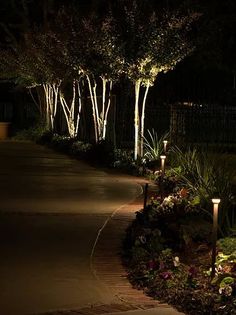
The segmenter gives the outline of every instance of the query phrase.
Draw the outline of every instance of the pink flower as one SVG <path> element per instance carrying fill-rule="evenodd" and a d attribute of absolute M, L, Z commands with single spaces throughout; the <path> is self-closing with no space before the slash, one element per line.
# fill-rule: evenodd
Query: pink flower
<path fill-rule="evenodd" d="M 165 280 L 166 280 L 170 279 L 172 274 L 170 273 L 172 272 L 167 271 L 166 272 L 162 272 L 160 275 L 161 278 Z"/>
<path fill-rule="evenodd" d="M 154 260 L 150 260 L 148 263 L 148 268 L 151 269 L 155 269 L 157 266 L 156 262 Z"/>

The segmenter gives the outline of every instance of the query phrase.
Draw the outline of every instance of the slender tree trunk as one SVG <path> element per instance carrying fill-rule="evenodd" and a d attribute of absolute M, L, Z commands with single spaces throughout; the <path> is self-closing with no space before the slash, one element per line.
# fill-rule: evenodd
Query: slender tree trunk
<path fill-rule="evenodd" d="M 139 103 L 140 85 L 141 84 L 140 80 L 137 80 L 135 83 L 135 101 L 134 118 L 134 129 L 135 133 L 134 146 L 134 160 L 137 160 L 137 158 L 139 154 L 139 128 L 140 124 L 139 117 Z"/>
<path fill-rule="evenodd" d="M 149 82 L 146 86 L 145 90 L 145 94 L 144 94 L 142 107 L 141 124 L 140 141 L 140 156 L 143 157 L 144 151 L 143 153 L 144 136 L 145 117 L 145 109 L 147 96 L 149 89 L 150 85 Z"/>
<path fill-rule="evenodd" d="M 113 84 L 111 80 L 110 82 L 109 89 L 109 93 L 108 97 L 107 106 L 104 117 L 103 124 L 103 140 L 105 140 L 106 136 L 107 121 L 108 115 L 110 109 L 111 103 L 111 98 L 112 88 Z"/>
<path fill-rule="evenodd" d="M 53 132 L 55 128 L 55 123 L 54 125 L 56 115 L 57 113 L 58 103 L 58 99 L 59 89 L 61 82 L 60 82 L 57 84 L 54 83 L 52 86 L 53 92 L 53 106 L 52 110 L 53 114 L 53 127 L 52 125 L 53 129 L 52 128 Z"/>
<path fill-rule="evenodd" d="M 79 81 L 75 82 L 77 83 L 78 97 L 78 104 L 79 104 L 77 116 L 76 121 L 76 125 L 75 132 L 76 136 L 78 135 L 78 131 L 81 114 L 82 106 L 82 101 L 81 92 L 80 85 Z"/>
<path fill-rule="evenodd" d="M 90 95 L 92 105 L 93 119 L 94 123 L 95 139 L 96 144 L 98 141 L 98 130 L 96 114 L 95 106 L 95 102 L 94 98 L 93 91 L 91 84 L 91 81 L 88 75 L 86 77 L 88 83 Z"/>
<path fill-rule="evenodd" d="M 54 131 L 54 124 L 55 118 L 57 111 L 58 98 L 59 88 L 61 83 L 60 81 L 57 85 L 56 83 L 50 84 L 43 84 L 44 91 L 45 95 L 46 105 L 46 125 L 49 130 Z"/>
<path fill-rule="evenodd" d="M 101 141 L 102 139 L 101 132 L 102 128 L 102 124 L 101 121 L 102 121 L 99 114 L 98 104 L 97 93 L 97 84 L 94 78 L 93 90 L 92 88 L 93 92 L 93 93 L 95 108 L 95 113 L 97 129 L 98 139 L 98 141 Z"/>
<path fill-rule="evenodd" d="M 97 85 L 95 79 L 93 79 L 93 85 L 92 87 L 91 81 L 88 75 L 87 75 L 86 79 L 87 78 L 90 94 L 92 105 L 94 123 L 95 131 L 95 138 L 96 142 L 103 140 L 105 140 L 106 136 L 106 132 L 107 122 L 108 115 L 111 104 L 112 81 L 108 81 L 108 80 L 102 77 L 101 76 L 102 84 L 102 103 L 100 107 L 101 111 L 101 113 L 99 110 L 97 94 Z M 107 91 L 109 88 L 108 96 L 107 95 Z M 109 87 L 107 85 L 109 82 Z"/>
<path fill-rule="evenodd" d="M 54 108 L 53 110 L 54 104 L 53 89 L 52 85 L 48 85 L 49 89 L 49 105 L 50 117 L 51 129 L 53 132 L 54 128 Z"/>
<path fill-rule="evenodd" d="M 45 94 L 46 108 L 45 118 L 46 122 L 46 128 L 50 130 L 51 130 L 50 117 L 50 113 L 49 98 L 49 88 L 47 84 L 43 84 L 44 92 Z"/>
<path fill-rule="evenodd" d="M 104 78 L 102 78 L 102 112 L 101 114 L 102 126 L 105 118 L 105 112 L 106 96 L 106 88 L 107 80 Z"/>
<path fill-rule="evenodd" d="M 75 80 L 73 80 L 72 91 L 72 97 L 70 105 L 70 107 L 67 103 L 65 98 L 62 93 L 61 91 L 59 94 L 60 102 L 64 113 L 67 125 L 68 131 L 70 138 L 76 138 L 78 134 L 78 130 L 82 105 L 81 94 L 79 83 L 79 81 Z M 76 108 L 76 95 L 77 95 L 76 90 L 78 94 L 78 111 Z M 76 85 L 77 87 L 77 91 L 76 89 Z"/>

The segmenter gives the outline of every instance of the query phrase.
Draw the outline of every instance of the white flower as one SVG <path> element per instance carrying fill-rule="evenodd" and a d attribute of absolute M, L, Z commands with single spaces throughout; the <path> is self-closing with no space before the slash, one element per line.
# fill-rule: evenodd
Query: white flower
<path fill-rule="evenodd" d="M 224 287 L 220 287 L 219 289 L 219 293 L 222 295 L 229 296 L 231 296 L 233 290 L 231 286 L 229 285 L 225 285 Z"/>
<path fill-rule="evenodd" d="M 144 244 L 146 243 L 146 237 L 142 235 L 139 237 L 141 243 Z"/>
<path fill-rule="evenodd" d="M 174 258 L 173 263 L 175 267 L 179 267 L 180 263 L 179 257 L 177 256 L 175 257 Z"/>

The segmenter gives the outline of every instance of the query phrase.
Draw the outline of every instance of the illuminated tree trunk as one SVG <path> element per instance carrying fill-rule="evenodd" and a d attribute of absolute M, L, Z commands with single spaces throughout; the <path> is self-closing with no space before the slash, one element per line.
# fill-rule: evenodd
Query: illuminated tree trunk
<path fill-rule="evenodd" d="M 100 136 L 102 140 L 105 140 L 106 136 L 107 126 L 107 122 L 108 114 L 110 109 L 111 103 L 111 99 L 112 85 L 113 87 L 112 81 L 109 81 L 109 82 L 105 79 L 102 78 L 103 86 L 103 90 L 102 105 L 101 122 L 101 126 L 102 128 L 100 132 Z M 109 88 L 108 96 L 106 97 L 107 88 L 107 84 L 109 84 L 108 88 Z"/>
<path fill-rule="evenodd" d="M 144 95 L 143 100 L 142 107 L 141 124 L 140 141 L 140 156 L 142 157 L 144 153 L 143 151 L 144 141 L 144 134 L 145 118 L 145 113 L 146 101 L 150 85 L 149 82 L 146 86 Z"/>
<path fill-rule="evenodd" d="M 59 91 L 60 83 L 57 84 L 55 83 L 51 84 L 43 84 L 44 91 L 45 95 L 46 105 L 46 125 L 49 130 L 54 131 L 54 125 L 55 117 L 57 112 L 58 96 Z"/>
<path fill-rule="evenodd" d="M 96 86 L 95 88 L 93 87 L 92 89 L 91 81 L 88 75 L 86 77 L 88 83 L 90 95 L 92 105 L 92 109 L 94 125 L 95 138 L 95 142 L 98 143 L 98 131 L 97 114 L 96 105 L 97 103 L 94 97 L 94 90 L 96 91 Z M 95 92 L 95 96 L 96 94 Z"/>
<path fill-rule="evenodd" d="M 49 104 L 50 100 L 48 99 L 50 99 L 49 90 L 48 84 L 44 84 L 43 86 L 44 90 L 46 103 L 45 114 L 46 128 L 50 130 L 51 130 L 51 126 L 52 127 L 50 123 L 50 108 Z"/>
<path fill-rule="evenodd" d="M 95 134 L 95 140 L 97 144 L 100 140 L 105 140 L 106 137 L 107 125 L 108 114 L 110 109 L 111 103 L 111 99 L 112 85 L 113 87 L 112 81 L 108 81 L 108 80 L 102 77 L 101 76 L 102 84 L 102 103 L 99 107 L 98 103 L 98 99 L 96 90 L 97 86 L 97 84 L 94 78 L 93 79 L 93 85 L 92 85 L 90 77 L 88 75 L 86 76 L 89 88 L 90 95 L 92 106 L 93 117 Z M 107 92 L 108 88 L 110 90 Z M 100 111 L 99 109 L 100 106 Z"/>
<path fill-rule="evenodd" d="M 60 101 L 65 117 L 68 129 L 68 131 L 70 138 L 76 138 L 78 134 L 78 130 L 81 112 L 82 104 L 81 94 L 79 82 L 75 80 L 73 80 L 72 91 L 72 99 L 69 106 L 62 92 L 59 93 L 60 97 Z M 76 111 L 76 94 L 78 93 L 78 108 Z M 76 84 L 77 86 L 77 93 L 76 92 Z"/>
<path fill-rule="evenodd" d="M 134 160 L 137 160 L 137 158 L 139 154 L 139 129 L 140 125 L 139 110 L 139 103 L 140 85 L 141 84 L 140 80 L 137 80 L 135 83 L 135 101 L 134 118 L 134 129 L 135 133 L 134 146 Z"/>

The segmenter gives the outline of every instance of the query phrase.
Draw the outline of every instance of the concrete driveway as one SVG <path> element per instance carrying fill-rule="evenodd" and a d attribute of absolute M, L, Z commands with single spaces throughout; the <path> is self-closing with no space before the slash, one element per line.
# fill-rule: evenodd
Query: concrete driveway
<path fill-rule="evenodd" d="M 79 308 L 98 304 L 117 303 L 116 297 L 94 277 L 90 267 L 90 255 L 99 230 L 109 216 L 119 207 L 129 202 L 141 192 L 140 186 L 136 184 L 134 178 L 126 176 L 113 176 L 105 172 L 94 168 L 82 162 L 71 159 L 40 146 L 25 142 L 0 142 L 0 251 L 1 255 L 0 264 L 0 314 L 9 315 L 18 315 L 43 312 L 57 310 Z"/>

